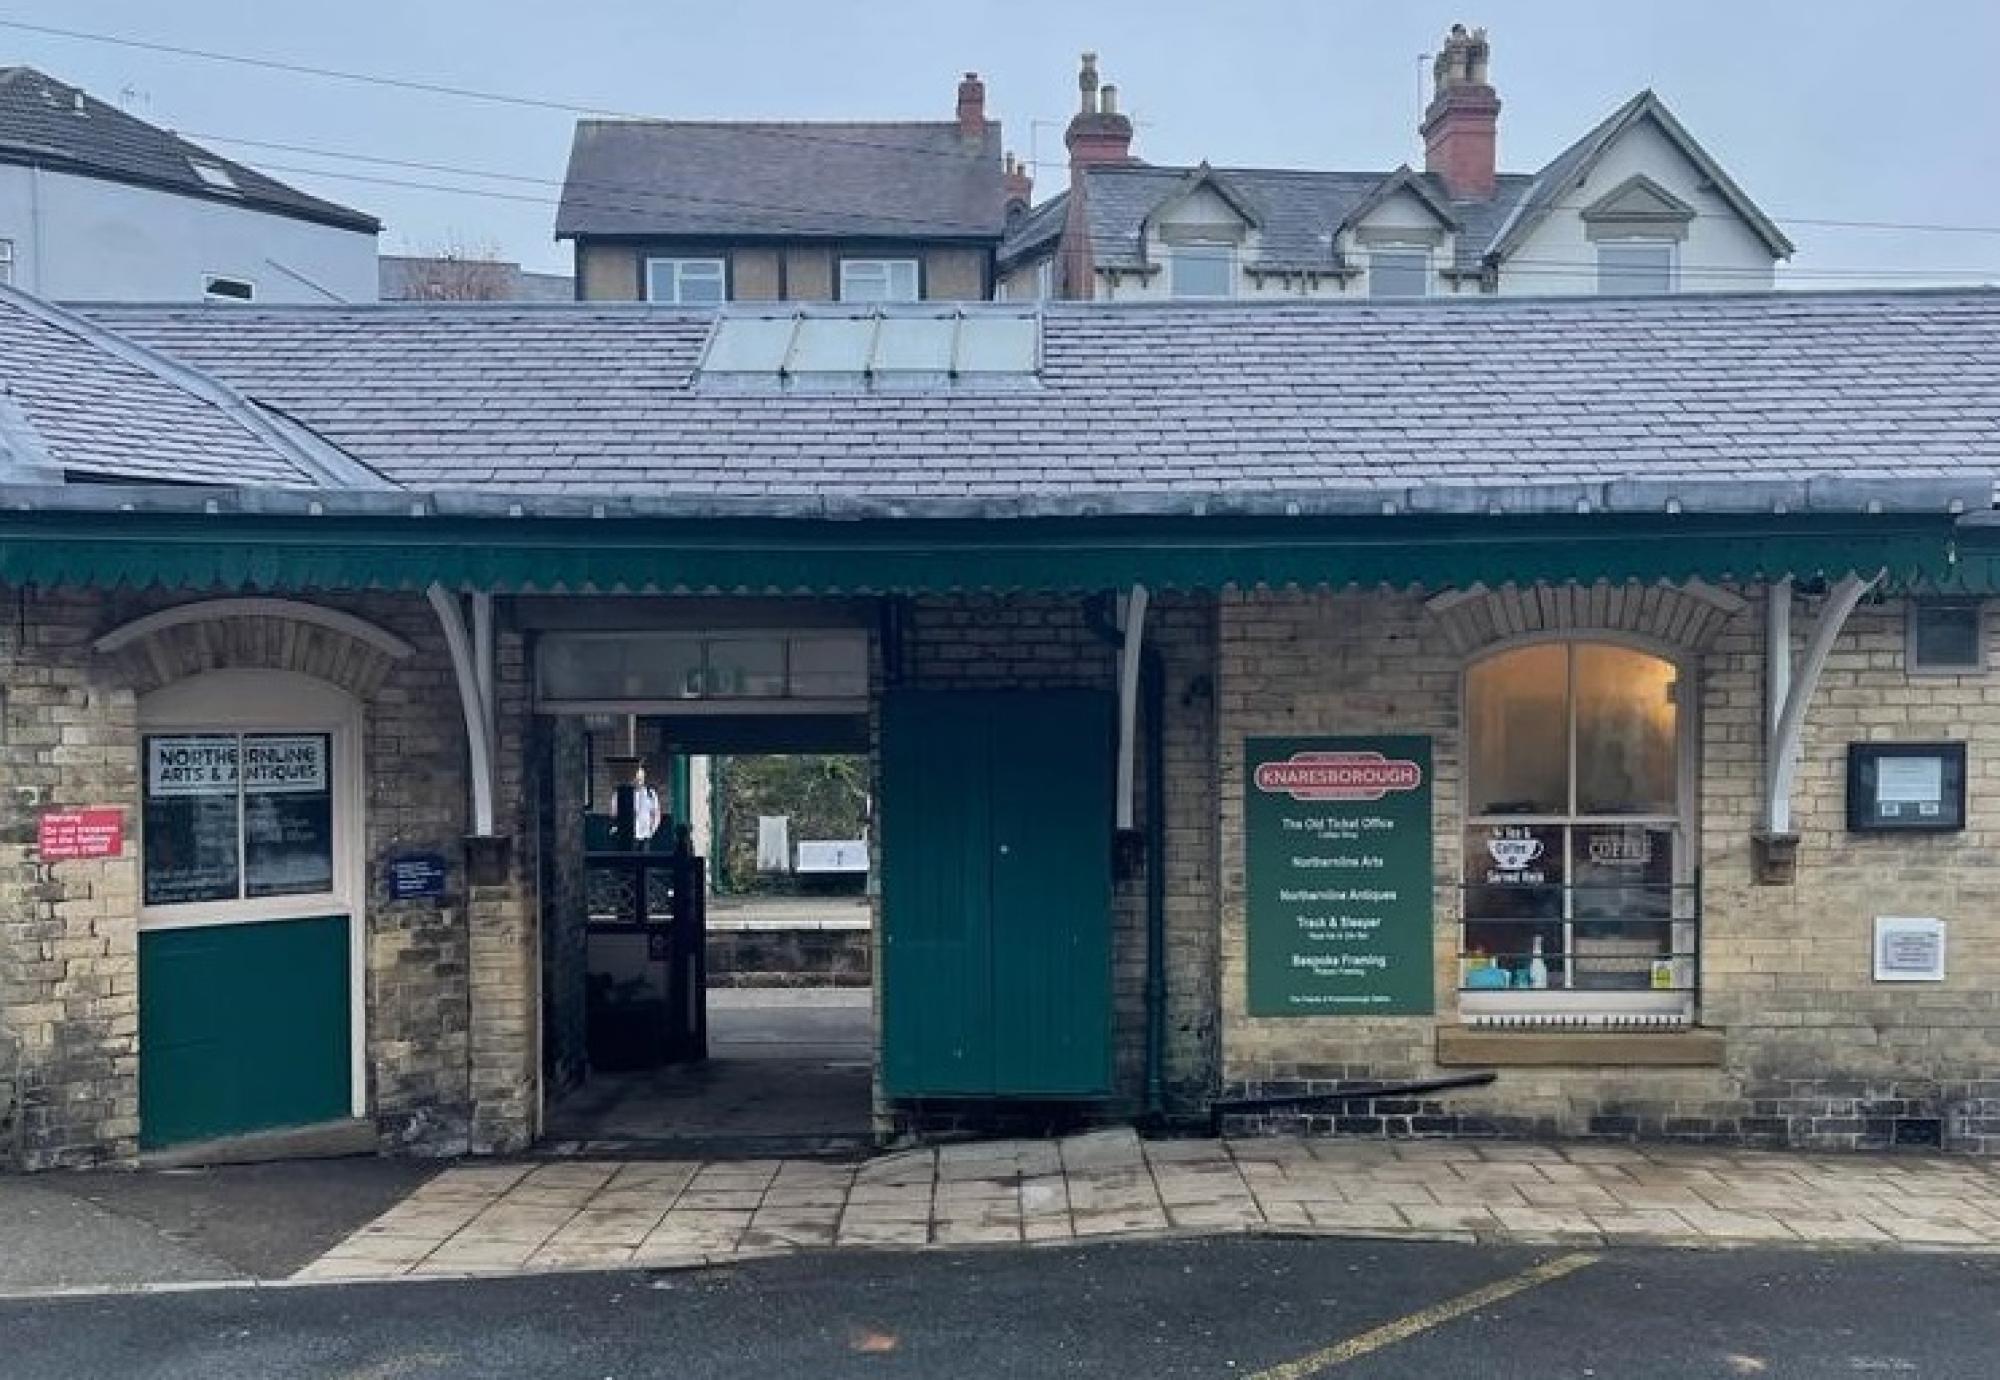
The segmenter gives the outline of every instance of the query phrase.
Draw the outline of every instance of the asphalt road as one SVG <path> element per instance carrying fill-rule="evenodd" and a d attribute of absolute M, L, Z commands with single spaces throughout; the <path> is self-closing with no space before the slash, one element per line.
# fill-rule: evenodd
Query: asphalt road
<path fill-rule="evenodd" d="M 1501 1380 L 1895 1376 L 1988 1380 L 2000 1372 L 2000 1258 L 1934 1254 L 1614 1251 L 1589 1259 L 1561 1251 L 1368 1241 L 1234 1239 L 1051 1249 L 800 1256 L 714 1271 L 253 1290 L 0 1302 L 0 1374 L 11 1380 L 136 1377 L 212 1380 L 424 1380 L 428 1378 L 634 1380 L 638 1377 L 864 1377 L 1217 1376 L 1302 1380 L 1310 1376 Z"/>

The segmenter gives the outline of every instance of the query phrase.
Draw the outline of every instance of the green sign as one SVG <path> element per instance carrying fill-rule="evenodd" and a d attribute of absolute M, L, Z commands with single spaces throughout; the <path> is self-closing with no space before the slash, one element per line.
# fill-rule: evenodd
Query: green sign
<path fill-rule="evenodd" d="M 1248 1010 L 1254 1016 L 1429 1014 L 1434 1009 L 1431 745 L 1427 736 L 1259 739 L 1247 740 L 1245 811 L 1247 848 Z"/>

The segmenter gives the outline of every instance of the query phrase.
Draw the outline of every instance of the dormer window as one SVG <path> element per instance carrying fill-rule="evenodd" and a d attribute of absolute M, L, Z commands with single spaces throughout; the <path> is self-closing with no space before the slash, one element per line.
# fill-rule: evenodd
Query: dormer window
<path fill-rule="evenodd" d="M 1677 288 L 1677 243 L 1669 238 L 1600 239 L 1597 243 L 1598 269 L 1597 291 L 1604 295 L 1653 295 L 1673 293 Z"/>
<path fill-rule="evenodd" d="M 217 163 L 194 159 L 189 159 L 189 166 L 206 187 L 231 194 L 240 195 L 241 190 L 228 169 Z"/>
<path fill-rule="evenodd" d="M 1171 295 L 1176 298 L 1228 298 L 1234 295 L 1236 249 L 1233 244 L 1193 242 L 1173 245 L 1169 257 L 1169 283 Z"/>
<path fill-rule="evenodd" d="M 1368 252 L 1368 295 L 1374 298 L 1412 298 L 1429 296 L 1431 290 L 1432 252 L 1428 245 L 1384 243 L 1372 246 Z"/>

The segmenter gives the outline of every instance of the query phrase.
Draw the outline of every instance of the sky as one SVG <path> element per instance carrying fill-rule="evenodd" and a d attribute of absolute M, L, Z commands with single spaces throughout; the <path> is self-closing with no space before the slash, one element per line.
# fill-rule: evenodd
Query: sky
<path fill-rule="evenodd" d="M 1134 153 L 1156 163 L 1387 169 L 1423 157 L 1416 128 L 1427 54 L 1454 20 L 1489 28 L 1504 171 L 1533 171 L 1636 91 L 1649 85 L 1799 247 L 1785 281 L 1800 288 L 1919 282 L 2000 282 L 2000 84 L 1990 72 L 2000 44 L 2000 0 L 1927 0 L 1899 5 L 1761 0 L 1472 0 L 1451 4 L 1346 0 L 867 0 L 867 4 L 764 0 L 721 6 L 675 0 L 349 0 L 337 6 L 277 0 L 0 0 L 0 65 L 30 64 L 303 188 L 382 218 L 384 253 L 488 247 L 535 270 L 568 271 L 569 251 L 551 232 L 575 114 L 274 71 L 25 31 L 13 22 L 491 92 L 611 113 L 681 118 L 951 119 L 960 73 L 979 70 L 1009 147 L 1035 160 L 1039 199 L 1064 185 L 1062 129 L 1076 103 L 1077 52 L 1090 47 L 1138 125 Z M 1866 229 L 1814 220 L 1955 228 Z"/>

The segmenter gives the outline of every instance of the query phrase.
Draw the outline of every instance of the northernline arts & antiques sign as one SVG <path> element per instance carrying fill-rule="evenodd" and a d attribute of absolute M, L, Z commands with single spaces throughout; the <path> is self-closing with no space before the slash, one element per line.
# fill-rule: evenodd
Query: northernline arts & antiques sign
<path fill-rule="evenodd" d="M 1431 742 L 1426 736 L 1254 738 L 1247 741 L 1245 801 L 1249 1015 L 1267 1016 L 1428 1014 L 1434 1010 Z"/>

